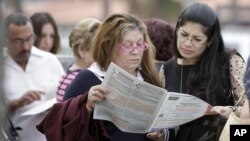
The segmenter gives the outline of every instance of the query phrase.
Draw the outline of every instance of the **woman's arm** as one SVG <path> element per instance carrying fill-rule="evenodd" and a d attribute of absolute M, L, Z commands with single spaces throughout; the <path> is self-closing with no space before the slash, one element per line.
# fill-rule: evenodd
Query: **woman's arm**
<path fill-rule="evenodd" d="M 244 83 L 244 78 L 246 67 L 246 65 L 244 61 L 240 56 L 236 54 L 232 54 L 229 59 L 230 73 L 230 77 L 232 89 L 234 93 L 234 100 L 236 105 L 239 101 L 240 102 L 239 105 L 243 105 L 244 100 L 242 100 L 242 96 L 243 96 L 245 92 Z M 236 111 L 237 115 L 239 114 L 239 109 L 241 108 L 236 109 L 232 106 L 214 106 L 213 109 L 222 115 L 226 117 L 227 117 L 232 113 L 230 112 Z"/>
<path fill-rule="evenodd" d="M 234 90 L 235 98 L 234 96 L 235 104 L 243 96 L 245 92 L 244 83 L 244 78 L 246 67 L 246 65 L 243 59 L 239 56 L 235 54 L 232 54 L 230 58 L 230 64 L 229 62 L 230 68 L 230 76 L 232 88 L 233 92 Z M 239 104 L 242 105 L 242 103 Z"/>

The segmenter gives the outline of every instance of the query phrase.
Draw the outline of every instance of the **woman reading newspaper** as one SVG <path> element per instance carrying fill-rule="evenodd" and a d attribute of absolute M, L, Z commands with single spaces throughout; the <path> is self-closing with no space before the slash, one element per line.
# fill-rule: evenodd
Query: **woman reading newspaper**
<path fill-rule="evenodd" d="M 161 86 L 157 71 L 154 62 L 154 48 L 147 34 L 145 25 L 137 18 L 128 14 L 115 14 L 108 17 L 103 23 L 93 41 L 93 57 L 95 61 L 89 68 L 80 72 L 69 86 L 66 91 L 63 103 L 54 105 L 48 115 L 38 127 L 39 130 L 45 134 L 48 140 L 80 140 L 91 141 L 93 140 L 98 141 L 102 140 L 109 141 L 142 141 L 157 140 L 162 141 L 168 139 L 167 130 L 162 130 L 143 134 L 123 132 L 119 129 L 111 122 L 93 119 L 93 111 L 96 103 L 105 100 L 105 97 L 109 94 L 108 90 L 100 85 L 104 77 L 110 63 L 114 63 L 126 71 L 140 79 L 157 86 Z"/>
<path fill-rule="evenodd" d="M 209 112 L 207 115 L 180 126 L 176 136 L 176 141 L 217 141 L 222 128 L 218 128 L 221 122 L 227 118 L 233 110 L 234 100 L 236 101 L 240 99 L 244 92 L 244 86 L 243 81 L 245 68 L 245 64 L 242 58 L 235 52 L 226 53 L 220 31 L 220 26 L 218 17 L 214 10 L 205 4 L 199 3 L 195 3 L 183 10 L 179 17 L 175 28 L 174 47 L 175 56 L 163 65 L 161 72 L 161 78 L 165 79 L 165 87 L 168 91 L 186 93 L 193 95 L 200 98 L 213 106 L 214 111 Z M 231 89 L 234 93 L 234 96 L 231 92 Z"/>

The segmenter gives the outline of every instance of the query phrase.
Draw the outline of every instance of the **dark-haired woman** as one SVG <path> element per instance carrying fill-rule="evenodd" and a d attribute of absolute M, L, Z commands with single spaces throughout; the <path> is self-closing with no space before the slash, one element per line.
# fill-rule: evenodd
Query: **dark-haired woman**
<path fill-rule="evenodd" d="M 32 15 L 31 18 L 32 23 L 35 35 L 36 35 L 36 39 L 34 43 L 35 46 L 40 49 L 46 51 L 50 52 L 54 54 L 57 54 L 60 48 L 60 38 L 57 26 L 55 21 L 51 15 L 49 13 L 45 12 L 39 12 Z"/>
<path fill-rule="evenodd" d="M 202 99 L 212 105 L 216 112 L 212 111 L 207 115 L 195 120 L 180 126 L 176 136 L 176 141 L 217 141 L 221 131 L 218 128 L 218 121 L 225 120 L 221 117 L 227 117 L 232 111 L 231 106 L 244 94 L 244 86 L 243 81 L 245 69 L 245 64 L 243 59 L 235 52 L 228 53 L 225 49 L 220 31 L 220 26 L 218 17 L 214 10 L 206 4 L 199 3 L 195 3 L 183 10 L 179 17 L 176 26 L 174 36 L 174 57 L 164 64 L 160 73 L 161 77 L 165 83 L 165 88 L 169 91 L 191 94 Z M 234 95 L 233 97 L 230 91 L 233 90 Z M 225 69 L 229 67 L 231 69 Z"/>

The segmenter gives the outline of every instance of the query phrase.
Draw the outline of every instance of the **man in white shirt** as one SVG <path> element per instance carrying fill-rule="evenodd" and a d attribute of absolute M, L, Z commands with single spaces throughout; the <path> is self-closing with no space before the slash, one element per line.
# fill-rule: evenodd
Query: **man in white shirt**
<path fill-rule="evenodd" d="M 22 141 L 46 141 L 45 136 L 37 131 L 36 126 L 45 116 L 46 112 L 34 115 L 25 116 L 21 116 L 21 112 L 22 113 L 40 105 L 45 101 L 52 98 L 56 96 L 56 90 L 59 80 L 63 73 L 63 69 L 60 63 L 56 57 L 50 53 L 42 51 L 32 46 L 35 38 L 32 25 L 29 18 L 19 13 L 13 13 L 7 17 L 5 21 L 6 39 L 8 47 L 4 56 L 4 78 L 3 82 L 4 94 L 6 98 L 10 111 L 10 116 L 14 125 L 22 128 L 22 130 L 18 132 Z"/>

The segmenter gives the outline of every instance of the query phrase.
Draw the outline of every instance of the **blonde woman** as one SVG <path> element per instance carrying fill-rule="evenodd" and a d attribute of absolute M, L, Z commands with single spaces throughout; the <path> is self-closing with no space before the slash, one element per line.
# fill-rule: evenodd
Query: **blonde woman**
<path fill-rule="evenodd" d="M 91 55 L 90 50 L 92 44 L 92 40 L 97 31 L 98 27 L 102 24 L 99 20 L 91 18 L 87 18 L 89 19 L 84 19 L 78 22 L 73 28 L 69 36 L 69 45 L 73 52 L 75 61 L 68 69 L 59 82 L 57 93 L 57 101 L 62 103 L 65 91 L 68 86 L 74 79 L 79 72 L 81 70 L 87 68 L 93 63 L 93 59 Z"/>

